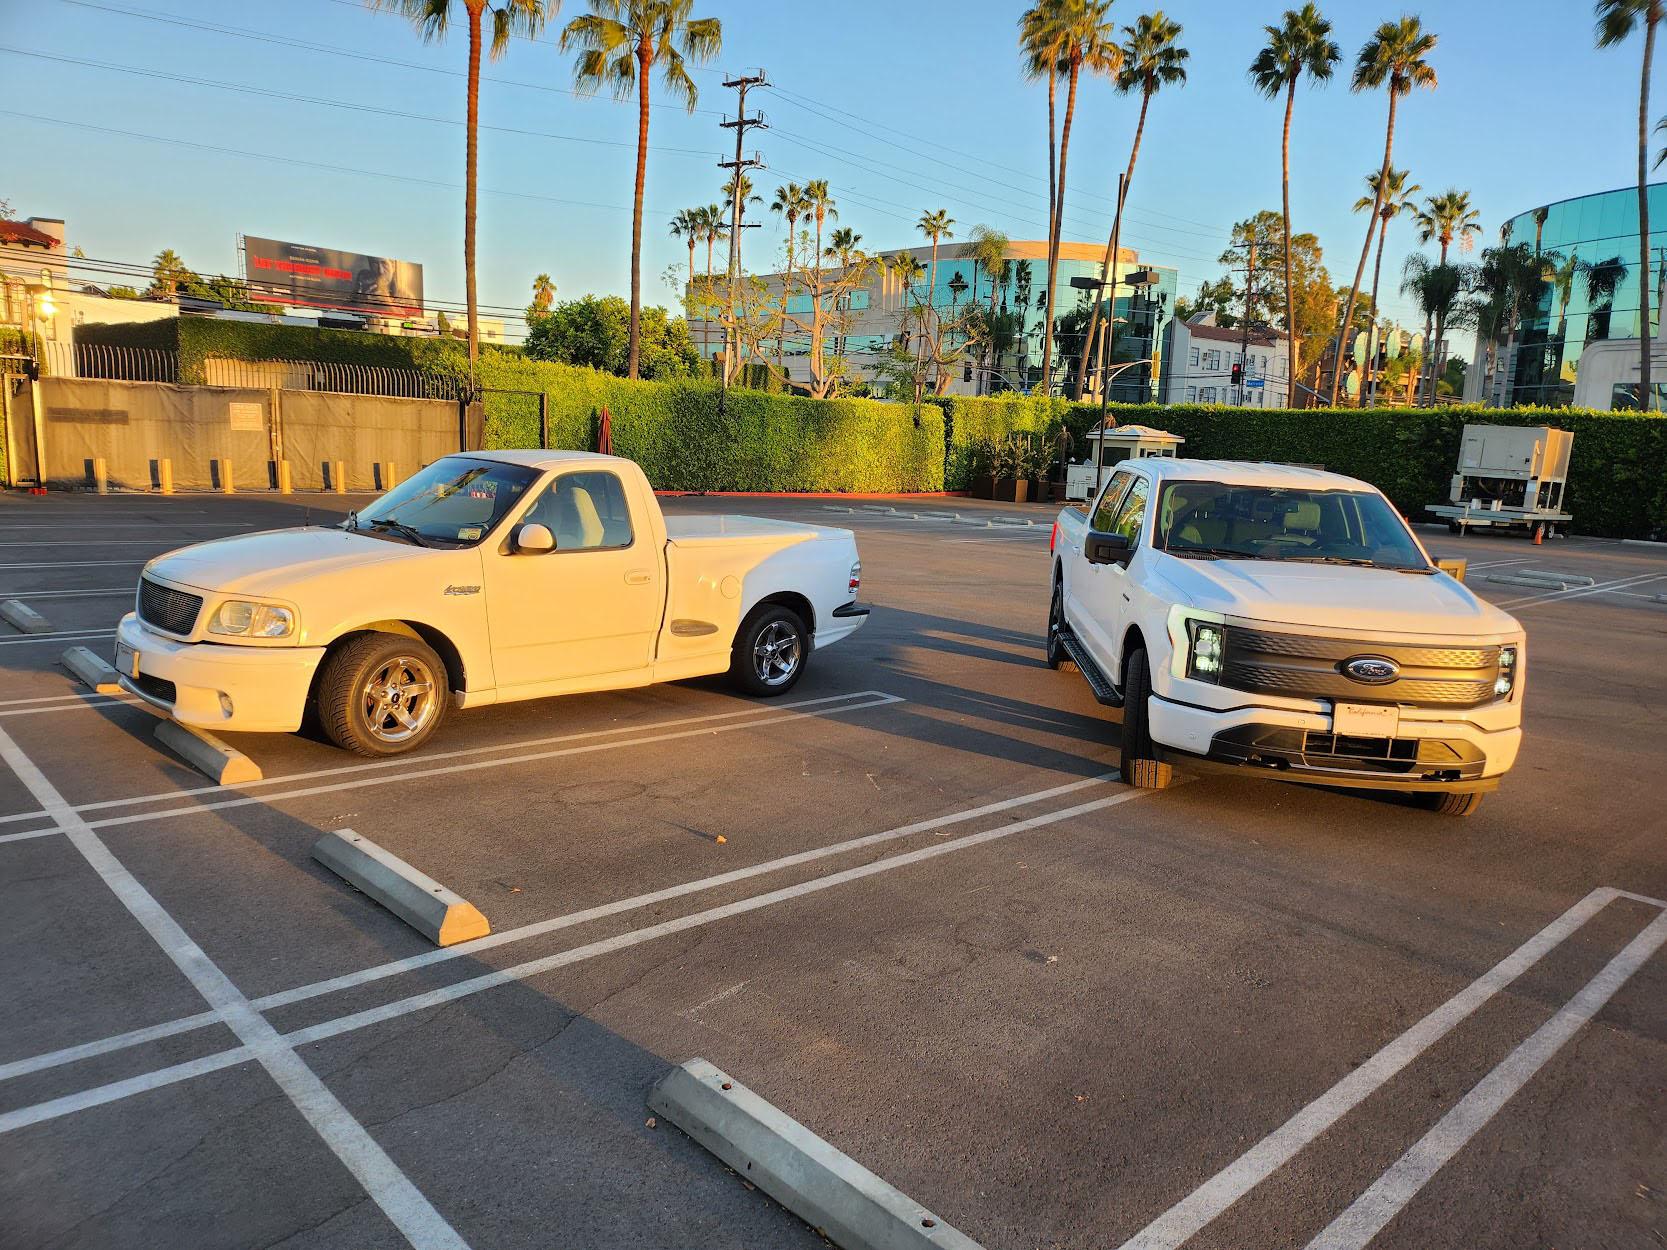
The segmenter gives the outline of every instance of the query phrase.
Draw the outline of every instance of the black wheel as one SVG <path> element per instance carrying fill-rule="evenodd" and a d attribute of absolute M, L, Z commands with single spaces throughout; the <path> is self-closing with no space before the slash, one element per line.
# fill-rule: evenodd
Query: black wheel
<path fill-rule="evenodd" d="M 368 757 L 392 756 L 412 750 L 429 739 L 443 720 L 450 696 L 445 667 L 434 651 L 419 639 L 384 633 L 366 633 L 348 639 L 327 654 L 319 679 L 316 701 L 319 724 L 331 741 L 344 749 Z"/>
<path fill-rule="evenodd" d="M 1062 582 L 1056 579 L 1051 597 L 1045 645 L 1045 658 L 1049 668 L 1058 670 L 1068 657 L 1057 639 L 1064 626 Z"/>
<path fill-rule="evenodd" d="M 1484 796 L 1480 793 L 1437 793 L 1423 796 L 1426 807 L 1436 814 L 1453 817 L 1465 817 L 1475 812 L 1480 805 Z"/>
<path fill-rule="evenodd" d="M 1459 534 L 1463 531 L 1458 521 L 1450 521 L 1447 523 L 1449 533 L 1454 534 Z"/>
<path fill-rule="evenodd" d="M 1120 740 L 1119 770 L 1125 784 L 1144 789 L 1162 789 L 1169 785 L 1173 777 L 1172 767 L 1160 760 L 1149 730 L 1150 671 L 1145 650 L 1136 648 L 1128 657 L 1125 667 L 1123 722 Z"/>
<path fill-rule="evenodd" d="M 798 614 L 784 607 L 772 605 L 755 612 L 742 626 L 733 648 L 730 678 L 744 693 L 764 697 L 777 696 L 790 690 L 801 678 L 811 646 L 808 630 Z"/>

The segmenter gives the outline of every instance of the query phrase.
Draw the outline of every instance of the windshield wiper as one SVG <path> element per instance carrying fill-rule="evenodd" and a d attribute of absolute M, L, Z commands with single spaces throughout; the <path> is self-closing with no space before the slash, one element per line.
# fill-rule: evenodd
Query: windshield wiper
<path fill-rule="evenodd" d="M 373 519 L 367 524 L 370 532 L 392 532 L 421 547 L 429 547 L 428 543 L 420 531 L 403 522 L 387 518 L 382 519 Z"/>
<path fill-rule="evenodd" d="M 1221 559 L 1268 560 L 1277 558 L 1234 549 L 1219 547 L 1196 547 L 1190 546 L 1182 548 L 1169 547 L 1165 549 L 1168 554 L 1179 557 L 1193 556 L 1202 558 Z"/>
<path fill-rule="evenodd" d="M 1285 558 L 1293 562 L 1318 563 L 1372 568 L 1401 573 L 1425 574 L 1433 571 L 1427 568 L 1411 566 L 1400 566 L 1380 563 L 1369 559 L 1328 555 L 1324 556 L 1294 556 Z"/>

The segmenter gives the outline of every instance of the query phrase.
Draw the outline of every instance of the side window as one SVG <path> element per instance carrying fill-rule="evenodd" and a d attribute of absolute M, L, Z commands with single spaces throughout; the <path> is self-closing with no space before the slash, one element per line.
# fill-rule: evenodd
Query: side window
<path fill-rule="evenodd" d="M 1119 506 L 1108 530 L 1127 537 L 1131 548 L 1137 546 L 1143 529 L 1145 512 L 1149 496 L 1149 483 L 1143 476 L 1135 479 Z"/>
<path fill-rule="evenodd" d="M 564 474 L 553 481 L 522 519 L 526 523 L 545 524 L 556 538 L 556 551 L 575 551 L 625 548 L 631 546 L 634 540 L 627 502 L 621 481 L 615 473 L 604 471 L 583 471 Z"/>
<path fill-rule="evenodd" d="M 1132 473 L 1119 472 L 1110 478 L 1091 517 L 1090 528 L 1095 531 L 1103 532 L 1110 530 L 1112 517 L 1116 514 L 1117 508 L 1134 477 Z"/>

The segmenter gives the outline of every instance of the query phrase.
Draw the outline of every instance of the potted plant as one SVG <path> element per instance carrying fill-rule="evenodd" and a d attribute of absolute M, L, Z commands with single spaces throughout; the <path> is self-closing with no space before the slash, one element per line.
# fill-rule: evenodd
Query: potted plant
<path fill-rule="evenodd" d="M 995 439 L 985 436 L 972 441 L 968 446 L 967 456 L 969 492 L 974 499 L 994 499 L 997 475 L 997 462 L 1000 456 L 1000 447 Z"/>
<path fill-rule="evenodd" d="M 1000 444 L 996 462 L 994 498 L 1000 501 L 1021 503 L 1028 502 L 1031 483 L 1030 476 L 1033 459 L 1027 439 L 1014 434 Z"/>

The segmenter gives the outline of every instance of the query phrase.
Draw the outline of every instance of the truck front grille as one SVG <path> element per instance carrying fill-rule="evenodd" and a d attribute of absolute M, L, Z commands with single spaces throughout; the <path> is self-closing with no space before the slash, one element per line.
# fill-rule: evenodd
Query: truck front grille
<path fill-rule="evenodd" d="M 1497 645 L 1419 645 L 1364 643 L 1349 639 L 1276 632 L 1229 625 L 1225 631 L 1225 649 L 1220 685 L 1238 690 L 1288 697 L 1370 702 L 1389 702 L 1418 706 L 1468 708 L 1493 700 L 1500 650 Z M 1364 655 L 1394 660 L 1400 670 L 1393 680 L 1377 684 L 1357 681 L 1344 674 L 1343 663 Z"/>
<path fill-rule="evenodd" d="M 141 578 L 138 599 L 138 615 L 142 621 L 164 631 L 180 635 L 188 635 L 193 628 L 203 604 L 203 597 L 168 587 L 147 578 Z"/>

